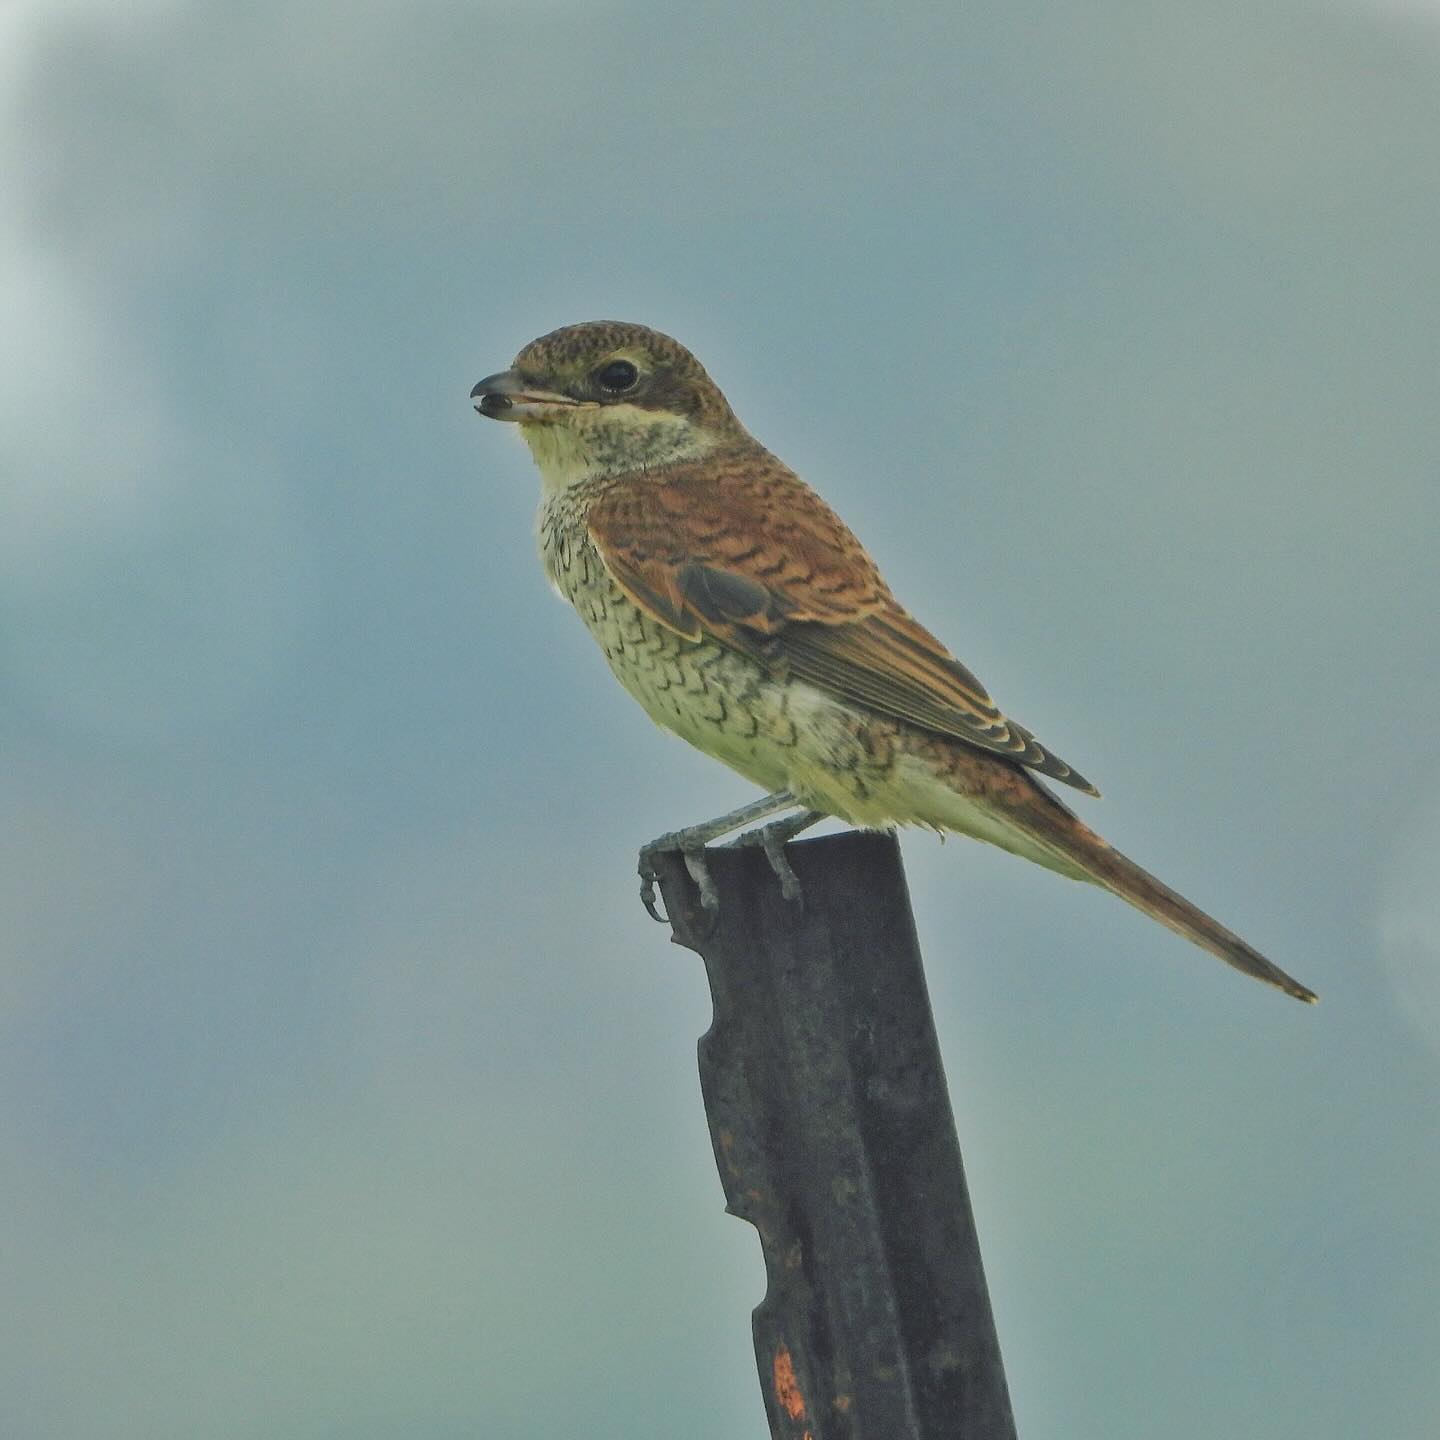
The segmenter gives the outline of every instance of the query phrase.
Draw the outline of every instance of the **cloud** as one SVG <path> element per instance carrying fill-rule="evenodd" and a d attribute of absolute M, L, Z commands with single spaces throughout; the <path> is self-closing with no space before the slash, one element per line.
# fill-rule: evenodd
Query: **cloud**
<path fill-rule="evenodd" d="M 0 249 L 0 329 L 8 337 L 0 367 L 0 426 L 6 482 L 0 489 L 0 663 L 13 690 L 55 721 L 126 740 L 158 739 L 234 710 L 259 691 L 287 648 L 305 570 L 292 503 L 281 478 L 259 456 L 216 455 L 178 423 L 151 357 L 62 262 L 19 243 L 12 234 Z"/>
<path fill-rule="evenodd" d="M 238 709 L 261 690 L 288 644 L 302 576 L 295 516 L 282 479 L 258 454 L 216 453 L 213 439 L 184 415 L 150 326 L 136 322 L 136 277 L 165 263 L 183 226 L 178 213 L 135 204 L 116 213 L 75 190 L 71 229 L 56 229 L 56 173 L 43 162 L 57 138 L 44 105 L 34 107 L 35 82 L 58 26 L 83 20 L 89 28 L 102 24 L 100 7 L 73 2 L 57 8 L 23 4 L 6 13 L 11 86 L 0 122 L 0 187 L 6 197 L 0 220 L 0 433 L 0 666 L 12 691 L 53 721 L 125 741 L 162 739 Z M 110 26 L 117 36 L 159 21 L 175 7 L 156 2 Z"/>

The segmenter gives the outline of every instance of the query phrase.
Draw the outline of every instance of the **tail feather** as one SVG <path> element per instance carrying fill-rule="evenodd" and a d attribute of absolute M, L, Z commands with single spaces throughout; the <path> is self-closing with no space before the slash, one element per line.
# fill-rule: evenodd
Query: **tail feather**
<path fill-rule="evenodd" d="M 1245 974 L 1274 986 L 1301 1002 L 1316 1003 L 1318 996 L 1254 949 L 1249 944 L 1103 840 L 1038 784 L 1035 788 L 1051 803 L 1043 808 L 1028 806 L 1026 830 L 1034 840 L 1057 857 L 1070 874 L 1079 869 L 1088 880 L 1106 889 L 1144 913 Z"/>
<path fill-rule="evenodd" d="M 1128 903 L 1247 975 L 1272 985 L 1301 1002 L 1316 1003 L 1318 996 L 1252 947 L 1248 943 L 1102 840 L 1103 852 L 1092 854 L 1089 867 L 1097 882 Z"/>

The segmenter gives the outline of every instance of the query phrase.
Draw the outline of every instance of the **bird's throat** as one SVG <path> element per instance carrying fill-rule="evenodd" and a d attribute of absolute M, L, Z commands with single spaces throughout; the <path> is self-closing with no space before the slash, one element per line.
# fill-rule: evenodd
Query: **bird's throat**
<path fill-rule="evenodd" d="M 716 436 L 685 418 L 617 406 L 598 412 L 574 412 L 561 421 L 521 423 L 520 429 L 541 475 L 546 494 L 560 493 L 572 486 L 609 475 L 656 468 L 700 458 L 716 447 Z"/>

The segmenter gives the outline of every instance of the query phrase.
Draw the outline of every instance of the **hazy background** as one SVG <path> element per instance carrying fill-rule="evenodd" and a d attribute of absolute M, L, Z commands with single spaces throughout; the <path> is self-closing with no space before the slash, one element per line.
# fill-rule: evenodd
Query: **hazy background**
<path fill-rule="evenodd" d="M 1440 1408 L 1440 241 L 1440 7 L 1433 3 L 775 4 L 185 3 L 10 0 L 0 12 L 0 1425 L 5 1440 L 506 1440 L 523 1437 L 724 1440 L 764 1433 L 747 1321 L 764 1283 L 755 1233 L 723 1215 L 693 1061 L 710 1010 L 701 965 L 642 915 L 632 874 L 639 842 L 750 798 L 746 784 L 652 730 L 542 580 L 530 538 L 537 480 L 514 433 L 475 418 L 467 391 L 538 332 L 582 318 L 635 318 L 674 333 L 698 351 L 754 431 L 823 489 L 866 539 L 901 594 L 1020 718 L 1106 790 L 1086 818 L 1323 992 L 1313 1012 L 1243 980 L 1115 902 L 966 843 L 907 838 L 905 853 L 1021 1431 L 1026 1440 L 1432 1438 Z"/>

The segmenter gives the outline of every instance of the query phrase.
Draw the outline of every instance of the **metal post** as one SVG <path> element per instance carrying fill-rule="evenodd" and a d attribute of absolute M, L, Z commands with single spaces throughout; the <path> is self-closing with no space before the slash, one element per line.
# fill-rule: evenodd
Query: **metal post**
<path fill-rule="evenodd" d="M 720 899 L 718 917 L 703 911 L 678 853 L 661 856 L 661 887 L 676 941 L 702 954 L 714 999 L 714 1023 L 700 1042 L 700 1074 L 713 1144 L 730 1212 L 753 1223 L 761 1236 L 769 1287 L 752 1320 L 757 1359 L 772 1437 L 800 1440 L 1015 1440 L 1014 1424 L 897 844 L 890 835 L 849 833 L 791 844 L 786 851 L 804 889 L 803 905 L 785 900 L 762 851 L 752 847 L 706 852 Z"/>

